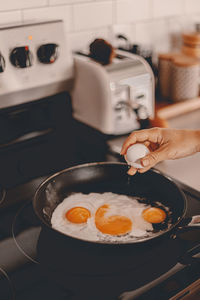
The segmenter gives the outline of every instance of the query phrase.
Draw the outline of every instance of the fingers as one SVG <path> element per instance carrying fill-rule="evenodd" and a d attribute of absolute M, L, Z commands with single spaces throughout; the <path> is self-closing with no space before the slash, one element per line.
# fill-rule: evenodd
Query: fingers
<path fill-rule="evenodd" d="M 125 155 L 128 148 L 128 147 L 136 143 L 137 142 L 150 142 L 157 143 L 160 138 L 160 133 L 161 129 L 159 128 L 150 128 L 152 129 L 148 129 L 132 132 L 129 136 L 125 141 L 122 147 L 121 151 L 121 155 Z"/>
<path fill-rule="evenodd" d="M 122 146 L 121 152 L 120 153 L 121 155 L 125 155 L 129 146 L 135 143 L 136 143 L 137 139 L 136 136 L 136 132 L 132 132 L 134 133 L 131 133 L 127 139 L 125 141 Z"/>
<path fill-rule="evenodd" d="M 128 172 L 129 175 L 134 175 L 138 171 L 139 173 L 143 173 L 147 171 L 161 161 L 167 159 L 167 148 L 166 144 L 163 144 L 162 137 L 162 129 L 160 128 L 150 128 L 152 129 L 147 129 L 133 132 L 125 141 L 122 147 L 121 151 L 121 155 L 125 155 L 129 146 L 130 146 L 138 142 L 142 142 L 144 144 L 149 148 L 151 152 L 148 155 L 141 159 L 141 163 L 143 167 L 142 169 L 137 169 L 133 167 L 130 168 Z"/>
<path fill-rule="evenodd" d="M 161 146 L 160 148 L 152 152 L 151 152 L 140 160 L 141 164 L 142 164 L 143 168 L 139 169 L 137 169 L 133 167 L 130 168 L 127 173 L 130 175 L 135 175 L 137 171 L 140 173 L 144 173 L 150 169 L 154 166 L 159 162 L 163 160 L 167 159 L 168 149 L 166 146 Z"/>
<path fill-rule="evenodd" d="M 150 142 L 149 141 L 145 141 L 144 144 L 147 148 L 150 147 Z"/>
<path fill-rule="evenodd" d="M 147 155 L 141 159 L 141 163 L 144 168 L 138 170 L 138 172 L 143 173 L 147 171 L 154 166 L 159 162 L 163 160 L 167 159 L 168 155 L 167 148 L 166 146 L 161 146 L 160 148 L 152 152 L 151 152 Z"/>
<path fill-rule="evenodd" d="M 130 167 L 130 168 L 127 173 L 130 175 L 135 175 L 137 171 L 138 170 L 133 167 Z"/>

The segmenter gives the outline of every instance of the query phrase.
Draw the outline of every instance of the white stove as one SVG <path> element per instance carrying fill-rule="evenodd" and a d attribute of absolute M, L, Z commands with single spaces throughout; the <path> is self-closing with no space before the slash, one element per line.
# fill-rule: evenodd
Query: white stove
<path fill-rule="evenodd" d="M 63 91 L 67 91 L 70 89 L 71 79 L 73 75 L 73 63 L 67 38 L 64 32 L 63 23 L 61 20 L 50 21 L 35 23 L 25 23 L 14 25 L 0 26 L 0 109 L 20 104 L 50 96 Z"/>

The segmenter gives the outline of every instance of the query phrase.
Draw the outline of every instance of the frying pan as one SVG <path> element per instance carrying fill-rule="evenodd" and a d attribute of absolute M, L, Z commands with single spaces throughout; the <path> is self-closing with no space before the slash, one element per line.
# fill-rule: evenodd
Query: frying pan
<path fill-rule="evenodd" d="M 51 217 L 54 210 L 59 203 L 70 194 L 76 192 L 88 193 L 95 192 L 111 192 L 145 198 L 145 203 L 155 206 L 155 202 L 159 202 L 163 205 L 168 207 L 170 211 L 170 216 L 164 224 L 154 226 L 155 235 L 144 238 L 138 238 L 134 240 L 121 242 L 117 244 L 136 244 L 148 241 L 170 233 L 175 229 L 176 229 L 185 216 L 187 205 L 185 195 L 173 181 L 159 172 L 154 170 L 151 170 L 143 174 L 137 174 L 132 177 L 127 174 L 127 165 L 124 163 L 117 163 L 102 162 L 98 163 L 92 163 L 80 165 L 63 170 L 50 177 L 40 185 L 35 194 L 33 202 L 33 207 L 36 214 L 44 225 L 56 232 L 56 230 L 51 228 Z M 100 245 L 103 244 L 112 244 L 111 242 L 83 240 L 80 238 L 75 238 L 69 234 L 65 235 L 65 239 L 72 240 L 82 243 L 92 243 Z"/>
<path fill-rule="evenodd" d="M 63 170 L 45 180 L 39 187 L 34 195 L 33 204 L 34 211 L 40 220 L 42 225 L 42 229 L 38 240 L 37 251 L 38 260 L 43 264 L 55 270 L 59 270 L 66 273 L 75 275 L 80 274 L 84 275 L 120 274 L 120 272 L 140 268 L 141 262 L 147 266 L 149 266 L 150 261 L 156 261 L 158 265 L 166 260 L 163 248 L 165 249 L 167 244 L 169 255 L 178 257 L 184 249 L 179 247 L 179 239 L 166 239 L 164 237 L 173 235 L 180 231 L 179 227 L 184 224 L 183 228 L 187 228 L 188 221 L 185 217 L 187 204 L 184 194 L 172 180 L 155 170 L 151 170 L 143 174 L 137 174 L 131 177 L 127 173 L 128 166 L 124 163 L 117 163 L 101 162 L 80 165 Z M 54 210 L 59 203 L 70 194 L 75 192 L 89 193 L 94 192 L 110 192 L 140 197 L 144 198 L 147 204 L 154 205 L 157 201 L 168 207 L 171 211 L 171 215 L 164 224 L 155 226 L 155 235 L 145 238 L 139 238 L 134 240 L 115 243 L 85 240 L 61 233 L 51 227 L 51 217 Z M 155 257 L 149 260 L 149 254 L 152 258 L 152 249 Z"/>

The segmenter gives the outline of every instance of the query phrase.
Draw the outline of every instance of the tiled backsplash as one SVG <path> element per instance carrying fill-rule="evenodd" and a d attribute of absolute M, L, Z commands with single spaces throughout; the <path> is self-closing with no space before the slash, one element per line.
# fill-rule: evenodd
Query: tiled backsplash
<path fill-rule="evenodd" d="M 65 29 L 68 36 L 71 47 L 74 50 L 86 48 L 95 37 L 102 37 L 110 41 L 115 45 L 116 41 L 115 37 L 116 33 L 120 33 L 124 34 L 134 43 L 146 44 L 152 47 L 155 52 L 161 51 L 174 50 L 180 44 L 180 33 L 185 30 L 194 29 L 194 24 L 200 22 L 200 0 L 0 0 L 0 23 L 7 23 L 31 20 L 52 19 L 63 19 L 65 23 Z"/>

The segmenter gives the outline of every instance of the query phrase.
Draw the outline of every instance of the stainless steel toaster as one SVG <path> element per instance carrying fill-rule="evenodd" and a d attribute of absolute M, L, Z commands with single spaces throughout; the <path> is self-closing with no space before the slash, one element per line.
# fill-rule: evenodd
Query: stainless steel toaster
<path fill-rule="evenodd" d="M 116 135 L 123 135 L 140 128 L 140 124 L 138 118 L 154 117 L 155 89 L 154 75 L 151 68 L 147 62 L 141 57 L 121 50 L 116 50 L 116 57 L 110 65 L 103 66 L 86 55 L 78 54 L 74 54 L 75 76 L 74 87 L 72 91 L 72 99 L 73 117 L 79 121 L 84 123 L 96 129 L 105 134 Z"/>

